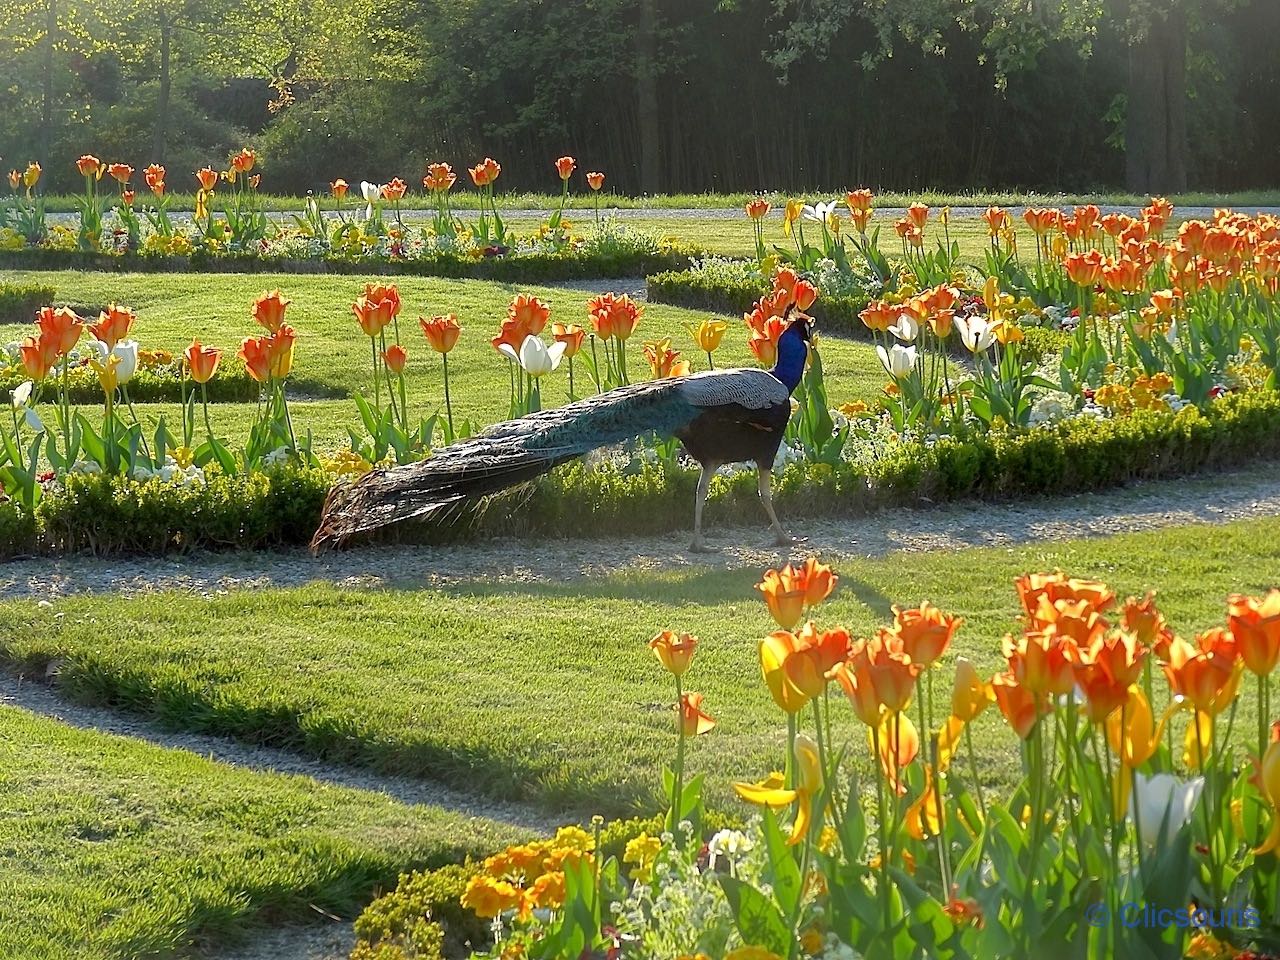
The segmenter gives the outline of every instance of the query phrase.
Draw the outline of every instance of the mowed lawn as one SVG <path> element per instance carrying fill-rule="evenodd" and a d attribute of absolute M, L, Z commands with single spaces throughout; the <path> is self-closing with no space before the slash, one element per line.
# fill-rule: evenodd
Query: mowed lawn
<path fill-rule="evenodd" d="M 9 707 L 0 707 L 0 955 L 8 960 L 88 960 L 168 956 L 187 952 L 196 941 L 227 945 L 252 928 L 255 920 L 307 922 L 316 918 L 315 909 L 350 917 L 379 889 L 393 885 L 399 872 L 415 866 L 440 865 L 490 851 L 515 837 L 509 828 L 394 801 L 380 794 L 326 786 L 302 777 L 252 772 L 127 738 L 80 730 Z"/>
<path fill-rule="evenodd" d="M 295 377 L 341 391 L 373 393 L 369 339 L 360 330 L 350 309 L 366 278 L 340 276 L 144 274 L 54 271 L 12 273 L 5 278 L 47 284 L 57 289 L 57 302 L 93 306 L 115 301 L 135 308 L 139 317 L 133 333 L 145 349 L 182 350 L 194 337 L 225 350 L 224 364 L 239 365 L 234 354 L 243 338 L 262 332 L 251 318 L 251 304 L 265 290 L 279 288 L 293 301 L 287 316 L 299 335 L 295 353 Z M 486 424 L 507 418 L 509 390 L 509 365 L 489 344 L 516 293 L 534 294 L 552 306 L 552 319 L 589 326 L 585 306 L 591 294 L 582 290 L 439 278 L 398 278 L 403 305 L 400 332 L 409 352 L 408 393 L 411 416 L 428 416 L 444 407 L 440 358 L 430 350 L 417 325 L 417 316 L 456 312 L 464 331 L 449 361 L 455 418 Z M 873 397 L 888 380 L 870 344 L 827 336 L 822 345 L 831 398 L 835 403 Z M 690 331 L 711 314 L 650 303 L 629 348 L 631 378 L 638 380 L 651 376 L 641 350 L 643 342 L 668 336 L 698 370 L 707 368 L 706 356 L 697 350 Z M 311 428 L 321 446 L 337 446 L 346 436 L 346 425 L 358 421 L 352 401 L 305 400 L 295 405 L 295 421 L 301 433 Z M 716 366 L 756 365 L 746 343 L 745 327 L 736 317 L 716 356 Z M 215 428 L 234 439 L 246 432 L 256 408 L 252 405 L 219 404 L 214 411 Z M 543 380 L 543 405 L 560 405 L 568 399 L 568 365 Z M 149 422 L 163 412 L 172 424 L 179 410 L 176 405 L 138 406 L 139 418 Z M 12 341 L 32 332 L 29 326 L 0 326 L 0 339 Z M 589 376 L 580 361 L 574 368 L 578 395 L 589 392 Z"/>
<path fill-rule="evenodd" d="M 686 687 L 700 691 L 719 726 L 693 746 L 689 768 L 707 773 L 713 802 L 729 804 L 728 779 L 761 776 L 781 764 L 785 724 L 760 679 L 755 643 L 772 625 L 753 589 L 758 573 L 690 568 L 672 572 L 637 572 L 558 584 L 467 583 L 433 589 L 396 579 L 395 556 L 388 552 L 386 587 L 359 589 L 319 583 L 296 589 L 247 589 L 217 596 L 178 593 L 60 598 L 47 608 L 24 600 L 0 604 L 0 658 L 40 673 L 50 659 L 60 658 L 58 685 L 69 696 L 154 716 L 167 724 L 278 744 L 309 754 L 430 778 L 497 796 L 528 799 L 560 815 L 656 809 L 660 768 L 673 754 L 672 684 L 645 646 L 661 628 L 691 631 L 703 640 Z M 1260 591 L 1280 579 L 1280 518 L 1215 527 L 1189 526 L 1139 534 L 1017 547 L 833 558 L 842 582 L 819 618 L 865 635 L 890 619 L 890 603 L 914 604 L 925 598 L 967 619 L 951 655 L 964 654 L 989 673 L 1000 665 L 1000 638 L 1017 627 L 1016 574 L 1055 568 L 1107 580 L 1124 596 L 1155 588 L 1171 621 L 1184 636 L 1221 622 L 1228 593 Z M 975 724 L 984 776 L 1006 788 L 1018 777 L 1017 743 L 994 708 Z M 847 706 L 836 704 L 840 735 L 861 763 L 867 760 L 866 738 Z M 1242 716 L 1252 718 L 1253 684 L 1243 684 Z M 940 703 L 948 702 L 950 659 L 941 671 Z"/>

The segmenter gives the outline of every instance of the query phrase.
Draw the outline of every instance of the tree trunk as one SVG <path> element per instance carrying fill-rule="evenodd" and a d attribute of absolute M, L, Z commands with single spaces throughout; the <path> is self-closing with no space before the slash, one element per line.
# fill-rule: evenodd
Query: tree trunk
<path fill-rule="evenodd" d="M 57 11 L 56 0 L 47 0 L 46 15 L 46 37 L 43 61 L 42 96 L 42 118 L 40 138 L 40 154 L 39 161 L 45 170 L 51 169 L 51 158 L 53 82 L 53 51 L 57 26 Z"/>
<path fill-rule="evenodd" d="M 153 155 L 157 164 L 165 163 L 171 88 L 171 42 L 172 24 L 167 13 L 162 9 L 159 14 L 160 20 L 160 59 L 159 88 L 153 138 Z"/>
<path fill-rule="evenodd" d="M 659 108 L 658 104 L 656 19 L 653 0 L 639 0 L 639 14 L 636 38 L 636 73 L 638 128 L 640 143 L 640 192 L 651 194 L 658 192 L 662 185 Z"/>
<path fill-rule="evenodd" d="M 1175 3 L 1164 17 L 1154 15 L 1144 36 L 1131 42 L 1129 48 L 1128 102 L 1126 120 L 1126 177 L 1128 189 L 1137 193 L 1176 193 L 1186 190 L 1186 58 L 1187 30 L 1185 12 Z"/>

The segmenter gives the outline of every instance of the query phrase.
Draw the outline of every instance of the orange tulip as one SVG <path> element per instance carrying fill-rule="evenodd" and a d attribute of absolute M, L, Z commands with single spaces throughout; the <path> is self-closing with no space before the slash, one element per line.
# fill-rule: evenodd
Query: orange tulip
<path fill-rule="evenodd" d="M 777 340 L 758 333 L 752 333 L 749 338 L 748 345 L 751 351 L 756 357 L 761 366 L 771 367 L 777 363 Z"/>
<path fill-rule="evenodd" d="M 272 348 L 270 336 L 263 336 L 244 339 L 237 355 L 244 362 L 247 373 L 257 382 L 266 382 L 271 378 L 272 356 Z"/>
<path fill-rule="evenodd" d="M 1008 212 L 997 206 L 989 206 L 980 217 L 986 223 L 989 236 L 993 238 L 998 237 L 1001 231 L 1011 226 L 1011 218 Z"/>
<path fill-rule="evenodd" d="M 576 159 L 570 156 L 562 156 L 555 161 L 555 167 L 560 178 L 567 182 L 576 168 Z"/>
<path fill-rule="evenodd" d="M 268 344 L 270 357 L 270 375 L 277 379 L 283 379 L 288 376 L 292 368 L 293 356 L 293 350 L 296 339 L 296 333 L 288 324 L 282 324 L 279 329 L 270 335 Z"/>
<path fill-rule="evenodd" d="M 1072 690 L 1075 682 L 1072 667 L 1076 652 L 1074 643 L 1065 637 L 1057 634 L 1051 629 L 1026 632 L 1016 643 L 1011 637 L 1006 637 L 1003 645 L 1011 677 L 1034 695 L 1064 695 Z"/>
<path fill-rule="evenodd" d="M 899 770 L 911 764 L 919 754 L 920 744 L 919 733 L 909 717 L 904 713 L 899 712 L 894 714 L 885 714 L 881 719 L 879 729 L 868 730 L 868 740 L 874 750 L 878 738 L 879 744 L 879 760 L 881 768 L 892 790 L 899 796 L 904 795 L 907 789 L 899 774 Z"/>
<path fill-rule="evenodd" d="M 601 172 L 588 172 L 586 176 L 587 183 L 592 191 L 599 191 L 602 189 L 605 179 L 605 175 Z"/>
<path fill-rule="evenodd" d="M 383 352 L 383 358 L 389 370 L 394 374 L 399 374 L 403 371 L 407 361 L 407 353 L 401 345 L 397 344 L 393 344 Z"/>
<path fill-rule="evenodd" d="M 190 372 L 192 380 L 199 384 L 207 384 L 215 375 L 223 351 L 216 348 L 202 346 L 199 340 L 193 340 L 192 344 L 187 348 L 183 355 L 183 359 Z"/>
<path fill-rule="evenodd" d="M 964 623 L 963 618 L 948 616 L 925 600 L 918 608 L 903 609 L 893 605 L 894 619 L 892 631 L 900 640 L 905 651 L 913 662 L 927 668 L 935 663 L 948 649 L 956 630 Z"/>
<path fill-rule="evenodd" d="M 70 352 L 78 342 L 84 328 L 82 321 L 73 311 L 66 307 L 60 308 L 42 307 L 37 315 L 36 323 L 41 338 L 47 340 L 56 353 L 60 357 Z"/>
<path fill-rule="evenodd" d="M 763 198 L 759 197 L 753 199 L 746 204 L 745 211 L 750 219 L 755 220 L 759 220 L 766 216 L 771 208 L 770 203 Z"/>
<path fill-rule="evenodd" d="M 256 152 L 246 147 L 241 149 L 238 153 L 233 156 L 231 161 L 232 169 L 239 174 L 247 174 L 252 171 L 256 162 Z"/>
<path fill-rule="evenodd" d="M 928 219 L 929 211 L 929 205 L 917 202 L 911 204 L 908 208 L 907 215 L 907 219 L 911 225 L 913 225 L 917 231 L 923 231 Z"/>
<path fill-rule="evenodd" d="M 681 734 L 686 737 L 693 737 L 707 733 L 716 726 L 716 721 L 700 709 L 704 697 L 700 693 L 690 692 L 682 695 L 680 704 L 681 718 Z"/>
<path fill-rule="evenodd" d="M 457 178 L 450 164 L 442 162 L 428 164 L 427 173 L 423 180 L 424 187 L 429 191 L 435 193 L 442 193 L 448 191 L 454 184 Z"/>
<path fill-rule="evenodd" d="M 1239 654 L 1248 670 L 1260 677 L 1269 675 L 1280 660 L 1280 590 L 1272 589 L 1264 597 L 1259 598 L 1235 594 L 1228 598 L 1228 626 L 1238 646 Z"/>
<path fill-rule="evenodd" d="M 527 335 L 537 336 L 543 331 L 550 316 L 550 307 L 534 297 L 521 294 L 515 297 L 508 306 L 508 317 L 517 323 L 525 330 Z"/>
<path fill-rule="evenodd" d="M 252 315 L 258 323 L 272 333 L 278 330 L 283 322 L 286 309 L 292 301 L 284 297 L 279 289 L 271 292 L 265 292 L 258 297 L 252 308 Z"/>
<path fill-rule="evenodd" d="M 698 638 L 688 633 L 677 634 L 668 630 L 659 633 L 650 640 L 648 645 L 657 658 L 668 671 L 677 677 L 682 676 L 687 670 L 696 651 Z"/>
<path fill-rule="evenodd" d="M 1049 699 L 1042 694 L 1036 694 L 1019 682 L 1011 673 L 995 675 L 992 680 L 992 688 L 997 705 L 1008 722 L 1020 739 L 1026 740 L 1030 737 L 1040 717 L 1050 712 L 1051 708 Z"/>
<path fill-rule="evenodd" d="M 883 629 L 874 637 L 852 646 L 846 670 L 864 690 L 863 696 L 867 696 L 866 685 L 874 692 L 874 700 L 888 713 L 900 712 L 908 705 L 915 687 L 916 678 L 921 671 L 920 665 L 913 663 L 903 648 L 900 639 L 890 632 Z"/>
<path fill-rule="evenodd" d="M 349 190 L 349 184 L 341 177 L 330 183 L 331 194 L 337 199 L 341 200 L 345 198 Z"/>
<path fill-rule="evenodd" d="M 644 307 L 638 304 L 628 296 L 605 293 L 588 301 L 587 308 L 590 321 L 597 336 L 606 341 L 612 337 L 624 342 L 632 335 L 643 315 Z"/>
<path fill-rule="evenodd" d="M 375 339 L 393 320 L 392 309 L 392 303 L 389 299 L 370 300 L 366 295 L 360 295 L 352 305 L 352 311 L 365 335 Z"/>
<path fill-rule="evenodd" d="M 1096 285 L 1101 277 L 1103 265 L 1103 255 L 1096 250 L 1090 250 L 1083 253 L 1071 253 L 1063 260 L 1063 265 L 1071 282 L 1084 287 L 1092 287 Z"/>
<path fill-rule="evenodd" d="M 1166 659 L 1167 648 L 1173 637 L 1173 634 L 1155 603 L 1154 592 L 1150 592 L 1142 599 L 1130 598 L 1125 601 L 1121 620 L 1122 626 L 1141 644 L 1149 648 L 1162 660 Z"/>
<path fill-rule="evenodd" d="M 394 202 L 402 199 L 407 190 L 407 185 L 401 178 L 395 177 L 388 184 L 384 185 L 381 192 L 383 199 Z"/>
<path fill-rule="evenodd" d="M 1236 660 L 1234 646 L 1225 631 L 1220 629 L 1200 635 L 1198 649 L 1180 638 L 1175 638 L 1169 648 L 1169 660 L 1163 666 L 1172 694 L 1183 699 L 1195 707 L 1197 712 L 1209 717 L 1215 716 L 1231 703 L 1235 696 L 1240 676 L 1240 663 Z"/>
<path fill-rule="evenodd" d="M 136 194 L 132 189 L 127 189 L 122 191 L 121 196 L 122 201 L 126 206 L 130 206 L 133 204 Z"/>
<path fill-rule="evenodd" d="M 127 163 L 112 163 L 106 168 L 111 177 L 121 184 L 127 183 L 131 178 L 135 169 Z"/>
<path fill-rule="evenodd" d="M 994 701 L 994 694 L 990 683 L 983 683 L 971 661 L 961 656 L 956 662 L 956 668 L 953 691 L 951 714 L 966 724 L 972 721 L 985 710 L 988 705 Z"/>
<path fill-rule="evenodd" d="M 1016 578 L 1015 583 L 1025 612 L 1033 619 L 1039 607 L 1041 597 L 1047 598 L 1051 603 L 1060 600 L 1084 601 L 1094 610 L 1100 613 L 1105 612 L 1115 600 L 1115 594 L 1102 582 L 1069 577 L 1059 569 L 1050 574 L 1029 574 Z"/>
<path fill-rule="evenodd" d="M 1037 236 L 1042 236 L 1050 232 L 1060 221 L 1060 211 L 1052 208 L 1027 208 L 1022 216 L 1028 225 Z"/>
<path fill-rule="evenodd" d="M 806 586 L 799 572 L 790 563 L 778 570 L 772 569 L 765 571 L 761 582 L 755 586 L 763 595 L 771 615 L 777 624 L 785 630 L 791 630 L 801 619 L 805 610 Z"/>
<path fill-rule="evenodd" d="M 97 157 L 90 155 L 82 155 L 77 162 L 76 166 L 81 175 L 85 177 L 92 177 L 100 180 L 105 172 L 106 168 Z"/>
<path fill-rule="evenodd" d="M 37 337 L 27 337 L 18 348 L 25 373 L 34 381 L 41 382 L 56 365 L 61 355 L 57 349 L 57 343 L 53 338 L 43 336 Z"/>
<path fill-rule="evenodd" d="M 218 175 L 216 171 L 209 167 L 205 167 L 198 171 L 195 175 L 203 191 L 210 192 L 214 189 L 218 181 Z"/>
<path fill-rule="evenodd" d="M 147 186 L 154 191 L 156 184 L 165 182 L 166 172 L 165 167 L 161 165 L 153 163 L 148 166 L 144 172 L 144 180 Z"/>
<path fill-rule="evenodd" d="M 454 313 L 430 318 L 419 318 L 419 325 L 431 348 L 438 353 L 447 354 L 455 347 L 460 335 L 460 326 Z"/>
<path fill-rule="evenodd" d="M 136 314 L 127 307 L 120 307 L 113 303 L 105 311 L 101 312 L 97 323 L 89 326 L 89 330 L 93 337 L 107 346 L 109 352 L 122 340 L 126 338 L 136 318 Z"/>
<path fill-rule="evenodd" d="M 870 189 L 863 188 L 846 193 L 845 201 L 852 215 L 867 214 L 872 210 L 873 194 Z"/>
<path fill-rule="evenodd" d="M 486 158 L 475 167 L 469 168 L 469 172 L 475 186 L 479 188 L 492 185 L 498 177 L 501 171 L 501 166 L 491 158 Z"/>
<path fill-rule="evenodd" d="M 586 332 L 584 328 L 575 324 L 564 324 L 556 321 L 552 326 L 552 336 L 554 341 L 565 344 L 564 358 L 569 359 L 576 355 L 581 349 L 585 340 Z"/>
<path fill-rule="evenodd" d="M 643 352 L 651 368 L 652 376 L 656 379 L 686 376 L 690 371 L 690 365 L 688 360 L 681 360 L 679 351 L 671 349 L 671 338 L 666 337 L 656 341 L 646 342 L 643 346 Z"/>
<path fill-rule="evenodd" d="M 859 313 L 859 317 L 867 328 L 874 331 L 885 332 L 896 324 L 899 316 L 899 307 L 882 300 L 872 301 L 872 302 Z"/>
<path fill-rule="evenodd" d="M 1078 650 L 1074 671 L 1077 684 L 1085 695 L 1087 716 L 1094 722 L 1101 722 L 1128 700 L 1130 687 L 1138 680 L 1147 651 L 1129 634 L 1114 632 Z"/>
<path fill-rule="evenodd" d="M 817 288 L 810 282 L 806 280 L 799 280 L 792 291 L 792 296 L 795 307 L 802 313 L 808 310 L 818 297 Z"/>
<path fill-rule="evenodd" d="M 11 169 L 8 175 L 8 180 L 11 190 L 16 193 L 22 184 L 22 174 L 16 169 Z"/>

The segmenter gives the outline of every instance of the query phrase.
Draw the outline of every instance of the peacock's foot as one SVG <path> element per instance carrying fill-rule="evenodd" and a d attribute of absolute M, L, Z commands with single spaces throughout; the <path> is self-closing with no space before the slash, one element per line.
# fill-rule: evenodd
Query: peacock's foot
<path fill-rule="evenodd" d="M 775 535 L 775 545 L 779 547 L 792 547 L 802 545 L 808 542 L 808 537 L 797 537 L 791 536 L 782 531 L 778 531 Z"/>
<path fill-rule="evenodd" d="M 691 553 L 700 554 L 710 554 L 719 552 L 719 548 L 708 544 L 705 540 L 698 538 L 691 543 L 689 549 Z"/>

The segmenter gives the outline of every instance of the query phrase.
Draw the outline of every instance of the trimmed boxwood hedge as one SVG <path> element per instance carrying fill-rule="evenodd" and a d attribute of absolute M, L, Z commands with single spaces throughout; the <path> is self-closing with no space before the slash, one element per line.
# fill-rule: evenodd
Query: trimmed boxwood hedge
<path fill-rule="evenodd" d="M 750 312 L 755 302 L 768 292 L 766 285 L 743 282 L 734 283 L 712 278 L 697 270 L 669 270 L 646 277 L 649 301 L 737 316 Z M 858 316 L 870 299 L 865 296 L 824 296 L 817 300 L 809 311 L 822 331 L 869 339 L 871 335 Z"/>
<path fill-rule="evenodd" d="M 675 247 L 660 253 L 581 256 L 572 254 L 524 254 L 516 256 L 473 259 L 448 256 L 408 260 L 389 260 L 381 257 L 300 259 L 243 254 L 210 254 L 199 251 L 190 255 L 112 254 L 41 248 L 0 252 L 0 267 L 8 269 L 162 273 L 178 272 L 391 275 L 417 275 L 529 283 L 578 279 L 602 279 L 684 269 L 702 252 L 691 248 Z"/>
<path fill-rule="evenodd" d="M 5 282 L 0 282 L 0 324 L 20 324 L 32 322 L 37 312 L 42 306 L 52 303 L 56 294 L 55 288 L 47 285 Z"/>
<path fill-rule="evenodd" d="M 1002 499 L 1075 493 L 1280 458 L 1280 391 L 1228 394 L 1201 411 L 1191 406 L 1178 413 L 1142 411 L 1114 420 L 1075 419 L 1033 429 L 999 430 L 962 439 L 944 438 L 931 445 L 907 442 L 868 469 L 853 463 L 790 465 L 774 485 L 778 510 L 794 518 L 849 516 L 889 507 L 916 506 L 966 498 Z M 212 477 L 208 484 L 135 483 L 99 475 L 68 477 L 63 490 L 46 496 L 32 517 L 11 501 L 0 501 L 0 556 L 34 552 L 156 553 L 196 548 L 247 548 L 306 544 L 315 530 L 328 486 L 328 475 L 318 470 L 283 468 L 247 477 Z M 672 532 L 688 526 L 697 472 L 651 465 L 629 475 L 577 463 L 569 464 L 527 486 L 501 494 L 447 527 L 407 525 L 387 532 L 381 539 L 408 542 L 442 542 L 498 535 L 585 537 Z M 709 523 L 730 524 L 760 512 L 753 474 L 714 478 L 707 509 Z"/>

